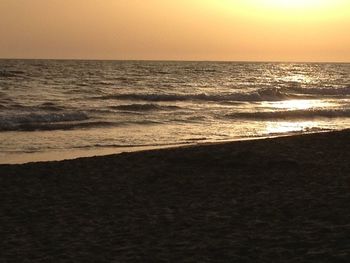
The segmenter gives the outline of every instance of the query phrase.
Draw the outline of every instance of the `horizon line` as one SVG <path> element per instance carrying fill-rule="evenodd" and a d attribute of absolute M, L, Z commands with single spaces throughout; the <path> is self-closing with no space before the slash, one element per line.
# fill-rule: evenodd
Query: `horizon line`
<path fill-rule="evenodd" d="M 45 60 L 68 61 L 123 61 L 156 62 L 211 62 L 216 63 L 214 62 L 221 63 L 311 63 L 318 64 L 316 63 L 325 64 L 329 63 L 332 64 L 350 64 L 350 61 L 304 61 L 272 60 L 195 60 L 167 59 L 112 59 L 90 58 L 12 58 L 0 57 L 0 60 Z"/>

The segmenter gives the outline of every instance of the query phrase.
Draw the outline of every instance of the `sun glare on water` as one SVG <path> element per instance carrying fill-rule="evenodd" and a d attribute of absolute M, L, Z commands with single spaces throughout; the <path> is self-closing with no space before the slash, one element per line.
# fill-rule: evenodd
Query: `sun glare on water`
<path fill-rule="evenodd" d="M 286 100 L 288 101 L 284 101 L 276 103 L 275 107 L 280 109 L 295 110 L 303 110 L 322 106 L 319 101 L 305 100 Z"/>
<path fill-rule="evenodd" d="M 302 99 L 296 100 L 298 99 L 292 99 L 294 100 L 289 100 L 274 102 L 269 102 L 263 103 L 263 106 L 269 108 L 284 110 L 292 111 L 297 110 L 305 110 L 319 108 L 329 107 L 331 104 L 328 102 L 317 100 L 312 100 Z"/>
<path fill-rule="evenodd" d="M 319 128 L 320 124 L 317 120 L 306 121 L 298 120 L 292 121 L 277 121 L 267 123 L 265 129 L 267 134 L 271 135 L 284 133 L 286 134 L 296 132 L 302 132 L 311 131 Z M 301 100 L 294 99 L 296 100 L 290 100 L 275 102 L 269 102 L 264 106 L 271 107 L 275 110 L 282 111 L 289 111 L 291 112 L 296 111 L 310 111 L 318 109 L 326 108 L 334 104 L 319 100 L 315 100 L 299 99 Z"/>
<path fill-rule="evenodd" d="M 310 131 L 314 128 L 318 128 L 318 123 L 314 121 L 301 121 L 297 122 L 273 122 L 267 123 L 265 128 L 267 135 L 285 134 L 297 132 L 301 132 Z"/>

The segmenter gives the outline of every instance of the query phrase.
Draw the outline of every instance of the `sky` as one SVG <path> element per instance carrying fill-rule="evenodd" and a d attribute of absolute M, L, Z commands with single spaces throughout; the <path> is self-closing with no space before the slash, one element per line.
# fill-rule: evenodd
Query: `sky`
<path fill-rule="evenodd" d="M 42 58 L 75 59 L 189 60 L 246 61 L 317 61 L 350 62 L 350 0 L 345 0 L 0 0 L 0 58 Z"/>

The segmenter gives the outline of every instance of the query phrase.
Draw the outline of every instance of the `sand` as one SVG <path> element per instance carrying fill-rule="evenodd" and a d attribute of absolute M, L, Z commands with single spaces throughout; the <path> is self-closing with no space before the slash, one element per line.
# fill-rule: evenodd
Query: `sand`
<path fill-rule="evenodd" d="M 0 198 L 1 202 L 0 229 L 0 262 L 350 262 L 350 131 L 337 132 L 189 147 L 148 151 L 56 162 L 34 163 L 22 165 L 0 165 Z"/>
<path fill-rule="evenodd" d="M 0 164 L 22 164 L 30 162 L 39 162 L 58 161 L 70 159 L 74 159 L 82 157 L 88 157 L 101 156 L 121 153 L 124 152 L 132 152 L 148 150 L 168 148 L 178 147 L 183 145 L 177 144 L 179 145 L 149 146 L 144 146 L 122 147 L 101 147 L 97 149 L 92 149 L 76 150 L 78 149 L 70 150 L 64 150 L 44 152 L 37 152 L 15 153 L 0 153 Z"/>

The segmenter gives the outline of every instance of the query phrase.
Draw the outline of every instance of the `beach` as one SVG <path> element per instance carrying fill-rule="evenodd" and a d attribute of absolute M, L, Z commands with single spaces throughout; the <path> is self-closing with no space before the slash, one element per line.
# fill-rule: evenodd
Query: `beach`
<path fill-rule="evenodd" d="M 350 255 L 350 190 L 350 130 L 332 132 L 247 141 L 231 142 L 136 152 L 55 162 L 30 163 L 22 165 L 0 165 L 0 198 L 1 202 L 0 231 L 0 262 L 348 262 Z"/>
<path fill-rule="evenodd" d="M 86 157 L 94 153 L 104 155 L 111 153 L 172 146 L 237 140 L 346 129 L 350 127 L 350 64 L 324 63 L 191 62 L 181 61 L 126 61 L 34 60 L 0 60 L 0 163 L 16 163 L 32 161 L 48 161 Z"/>

